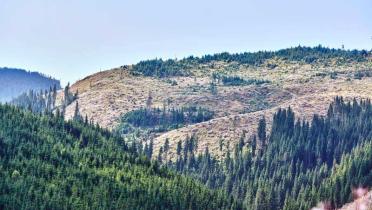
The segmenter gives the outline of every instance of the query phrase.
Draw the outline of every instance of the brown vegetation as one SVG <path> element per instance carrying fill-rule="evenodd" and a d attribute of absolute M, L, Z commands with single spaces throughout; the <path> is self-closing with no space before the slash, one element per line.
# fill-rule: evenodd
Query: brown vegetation
<path fill-rule="evenodd" d="M 255 133 L 259 117 L 265 116 L 268 123 L 267 129 L 270 129 L 270 123 L 272 115 L 279 107 L 285 108 L 291 106 L 299 118 L 310 119 L 314 113 L 325 114 L 329 104 L 335 96 L 342 96 L 346 98 L 372 98 L 372 78 L 367 76 L 357 80 L 354 76 L 354 72 L 367 69 L 371 72 L 372 62 L 337 64 L 308 64 L 296 63 L 275 59 L 267 61 L 276 64 L 276 68 L 269 68 L 264 65 L 260 67 L 255 67 L 240 65 L 236 68 L 236 63 L 230 63 L 216 62 L 212 65 L 200 65 L 191 70 L 194 76 L 184 77 L 173 77 L 166 79 L 162 79 L 150 77 L 134 76 L 129 73 L 129 67 L 119 68 L 97 73 L 79 81 L 72 85 L 72 92 L 79 91 L 78 99 L 81 113 L 91 118 L 102 126 L 114 129 L 118 124 L 121 115 L 125 113 L 145 106 L 150 93 L 152 100 L 151 107 L 160 107 L 164 106 L 175 107 L 194 105 L 207 108 L 215 112 L 215 118 L 209 121 L 191 125 L 164 133 L 156 133 L 154 141 L 155 155 L 167 137 L 170 141 L 170 149 L 174 152 L 178 141 L 183 141 L 187 136 L 194 135 L 198 137 L 199 144 L 198 151 L 202 153 L 208 145 L 210 151 L 219 158 L 223 157 L 227 148 L 232 148 L 245 132 L 245 141 L 249 141 L 249 137 Z M 220 82 L 217 86 L 218 93 L 213 95 L 209 89 L 209 85 L 212 80 L 211 76 L 214 71 L 228 75 L 236 75 L 243 78 L 264 79 L 272 82 L 267 84 L 242 86 L 223 86 Z M 73 102 L 66 110 L 66 117 L 71 119 L 75 106 Z M 224 146 L 222 150 L 218 147 L 221 140 Z M 168 157 L 172 157 L 172 151 Z"/>

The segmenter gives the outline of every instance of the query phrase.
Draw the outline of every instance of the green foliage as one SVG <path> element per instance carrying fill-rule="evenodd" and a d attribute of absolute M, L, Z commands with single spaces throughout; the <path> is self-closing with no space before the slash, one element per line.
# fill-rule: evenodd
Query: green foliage
<path fill-rule="evenodd" d="M 232 62 L 236 62 L 239 64 L 258 66 L 264 64 L 266 60 L 274 58 L 279 58 L 291 61 L 307 63 L 309 64 L 317 62 L 322 62 L 331 59 L 336 58 L 340 60 L 339 62 L 347 63 L 352 61 L 357 62 L 365 61 L 370 53 L 364 50 L 347 50 L 326 48 L 320 45 L 315 47 L 305 47 L 301 46 L 275 51 L 262 51 L 250 53 L 250 52 L 232 54 L 225 52 L 212 55 L 207 55 L 200 57 L 191 56 L 180 60 L 169 59 L 164 61 L 161 59 L 157 59 L 142 61 L 134 65 L 131 71 L 132 75 L 140 75 L 157 77 L 161 78 L 173 76 L 187 76 L 191 75 L 190 68 L 200 64 L 206 64 L 217 61 Z M 273 64 L 268 64 L 270 69 L 277 67 Z M 233 67 L 234 70 L 239 68 Z"/>
<path fill-rule="evenodd" d="M 257 131 L 257 135 L 259 140 L 262 144 L 262 146 L 265 146 L 266 144 L 266 137 L 267 139 L 266 132 L 266 121 L 264 117 L 259 120 L 259 123 Z"/>
<path fill-rule="evenodd" d="M 73 101 L 77 99 L 78 93 L 77 91 L 75 94 L 74 94 L 70 92 L 70 83 L 68 83 L 64 89 L 64 97 L 63 106 L 66 107 L 72 103 Z"/>
<path fill-rule="evenodd" d="M 11 101 L 10 104 L 14 105 L 21 108 L 27 109 L 32 112 L 37 113 L 42 113 L 46 112 L 49 113 L 57 110 L 62 112 L 64 116 L 65 108 L 78 98 L 78 91 L 74 95 L 70 90 L 70 84 L 68 83 L 64 90 L 64 98 L 61 107 L 57 107 L 56 104 L 57 90 L 58 86 L 51 87 L 47 90 L 38 92 L 31 90 L 27 93 L 24 93 L 19 96 Z M 82 119 L 81 116 L 77 116 L 79 113 L 79 108 L 77 103 L 74 114 L 74 118 L 77 119 L 77 118 Z"/>
<path fill-rule="evenodd" d="M 209 85 L 209 89 L 212 95 L 217 95 L 218 94 L 218 90 L 217 86 L 215 82 L 211 82 Z"/>
<path fill-rule="evenodd" d="M 58 89 L 57 85 L 54 85 L 54 88 L 50 87 L 48 91 L 47 90 L 43 91 L 39 91 L 39 92 L 31 90 L 26 93 L 24 93 L 17 97 L 13 99 L 10 103 L 16 106 L 23 108 L 25 108 L 33 112 L 41 113 L 45 112 L 49 112 L 53 111 L 56 107 L 57 87 Z"/>
<path fill-rule="evenodd" d="M 230 77 L 228 76 L 223 76 L 222 79 L 223 84 L 227 86 L 236 86 L 249 85 L 253 84 L 258 85 L 266 83 L 268 83 L 270 82 L 266 80 L 250 79 L 247 80 L 239 77 L 237 76 Z"/>
<path fill-rule="evenodd" d="M 300 46 L 292 48 L 284 49 L 272 52 L 273 51 L 262 51 L 251 53 L 247 52 L 243 53 L 231 54 L 226 52 L 212 55 L 206 55 L 200 58 L 190 57 L 185 60 L 201 63 L 207 63 L 213 61 L 238 62 L 242 64 L 253 65 L 259 65 L 263 64 L 267 60 L 276 57 L 288 60 L 293 61 L 308 63 L 312 63 L 328 59 L 337 58 L 341 58 L 345 60 L 361 62 L 359 61 L 365 61 L 368 55 L 368 52 L 364 50 L 352 50 L 332 49 L 324 47 L 320 45 L 316 47 L 306 47 Z"/>
<path fill-rule="evenodd" d="M 145 157 L 136 153 L 135 145 L 130 147 L 119 137 L 104 129 L 86 122 L 72 121 L 65 122 L 60 116 L 35 114 L 6 105 L 0 105 L 0 209 L 229 209 L 234 206 L 238 209 L 240 205 L 220 191 L 212 191 L 189 178 L 175 174 L 167 169 L 158 166 L 157 162 L 151 162 Z"/>
<path fill-rule="evenodd" d="M 359 79 L 359 80 L 363 78 L 364 77 L 372 77 L 372 71 L 371 69 L 369 70 L 360 70 L 355 72 L 354 75 L 354 79 Z"/>
<path fill-rule="evenodd" d="M 216 73 L 213 73 L 212 75 L 212 79 L 215 81 L 222 81 L 223 85 L 228 86 L 238 86 L 251 85 L 253 84 L 258 85 L 266 83 L 270 83 L 271 82 L 267 80 L 253 79 L 244 79 L 238 76 L 229 76 Z"/>
<path fill-rule="evenodd" d="M 172 108 L 167 109 L 164 107 L 163 109 L 157 108 L 143 108 L 129 112 L 123 115 L 119 126 L 117 130 L 121 133 L 125 134 L 133 130 L 129 126 L 140 128 L 144 128 L 151 129 L 158 132 L 179 128 L 187 124 L 199 123 L 205 121 L 212 119 L 214 115 L 214 113 L 206 109 L 199 107 L 192 106 L 190 107 L 183 107 L 178 109 Z"/>
<path fill-rule="evenodd" d="M 76 100 L 75 106 L 73 118 L 75 121 L 82 121 L 83 119 L 80 113 L 79 106 L 78 100 L 77 102 Z"/>
<path fill-rule="evenodd" d="M 176 80 L 166 79 L 165 82 L 171 84 L 173 86 L 177 86 L 178 84 Z"/>
<path fill-rule="evenodd" d="M 320 194 L 320 199 L 325 200 L 331 199 L 333 206 L 339 207 L 344 203 L 349 202 L 352 198 L 352 188 L 365 187 L 370 187 L 372 182 L 372 141 L 368 141 L 370 142 L 363 143 L 354 148 L 352 152 L 348 154 L 343 156 L 340 163 L 333 168 L 335 168 L 328 179 L 322 183 Z"/>
<path fill-rule="evenodd" d="M 162 59 L 156 59 L 152 60 L 142 61 L 132 67 L 132 73 L 147 76 L 152 76 L 162 78 L 172 76 L 185 76 L 190 75 L 190 73 L 184 63 L 175 61 L 171 59 L 163 61 Z"/>
<path fill-rule="evenodd" d="M 207 150 L 203 154 L 196 157 L 194 153 L 194 147 L 190 148 L 189 143 L 179 146 L 185 152 L 179 152 L 176 164 L 167 163 L 182 173 L 190 175 L 200 180 L 211 188 L 221 188 L 239 200 L 244 202 L 244 207 L 248 209 L 268 209 L 273 210 L 277 209 L 308 210 L 322 200 L 330 200 L 334 207 L 338 207 L 351 199 L 350 193 L 351 187 L 363 186 L 371 188 L 372 178 L 372 106 L 369 100 L 362 101 L 344 102 L 342 98 L 337 98 L 330 106 L 326 117 L 314 116 L 311 123 L 304 121 L 296 121 L 292 109 L 280 109 L 273 117 L 272 129 L 269 135 L 265 135 L 265 119 L 261 118 L 258 129 L 258 139 L 254 136 L 246 143 L 242 137 L 232 156 L 228 150 L 223 163 L 211 157 Z M 188 141 L 197 141 L 192 137 Z"/>
<path fill-rule="evenodd" d="M 333 79 L 337 79 L 337 72 L 334 72 L 334 71 L 330 73 L 330 78 Z"/>

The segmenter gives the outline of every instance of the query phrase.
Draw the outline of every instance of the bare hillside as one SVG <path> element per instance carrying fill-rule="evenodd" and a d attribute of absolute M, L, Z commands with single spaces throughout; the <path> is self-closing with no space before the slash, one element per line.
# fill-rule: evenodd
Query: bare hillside
<path fill-rule="evenodd" d="M 228 148 L 232 148 L 244 132 L 247 140 L 257 129 L 258 119 L 265 115 L 270 130 L 270 122 L 272 115 L 279 107 L 284 108 L 291 106 L 299 118 L 310 119 L 314 113 L 325 114 L 329 104 L 335 96 L 342 96 L 348 98 L 372 98 L 372 77 L 355 78 L 356 74 L 361 71 L 371 71 L 372 65 L 371 59 L 364 62 L 350 62 L 340 65 L 336 60 L 325 64 L 321 63 L 308 64 L 299 62 L 291 62 L 280 59 L 269 59 L 263 65 L 256 67 L 229 62 L 211 62 L 210 64 L 196 65 L 192 68 L 190 76 L 174 76 L 166 78 L 159 78 L 134 75 L 130 73 L 132 66 L 127 66 L 97 73 L 81 80 L 72 85 L 71 90 L 79 92 L 78 102 L 82 115 L 86 115 L 103 126 L 114 130 L 119 122 L 122 114 L 147 106 L 156 107 L 178 107 L 194 105 L 206 108 L 215 112 L 215 118 L 209 121 L 186 126 L 182 128 L 163 133 L 154 133 L 155 154 L 162 145 L 167 137 L 170 141 L 170 147 L 175 148 L 178 141 L 183 141 L 187 136 L 196 135 L 199 141 L 198 151 L 202 153 L 208 145 L 210 151 L 218 157 L 222 158 Z M 217 82 L 217 93 L 212 93 L 210 89 L 213 73 L 236 76 L 246 79 L 261 79 L 269 82 L 264 84 L 256 85 L 228 86 Z M 75 102 L 66 109 L 66 117 L 71 118 L 74 112 Z M 221 151 L 220 145 L 221 141 L 223 146 Z M 169 157 L 173 157 L 171 151 Z"/>
<path fill-rule="evenodd" d="M 345 205 L 341 208 L 338 210 L 371 210 L 372 208 L 372 191 L 369 192 L 363 195 L 358 198 L 353 202 Z"/>

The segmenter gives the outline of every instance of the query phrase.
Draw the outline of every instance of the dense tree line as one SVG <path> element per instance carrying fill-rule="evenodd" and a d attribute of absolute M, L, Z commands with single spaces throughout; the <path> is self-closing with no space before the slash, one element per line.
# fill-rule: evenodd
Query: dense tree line
<path fill-rule="evenodd" d="M 322 62 L 334 58 L 338 58 L 340 62 L 348 62 L 352 61 L 357 62 L 366 61 L 368 56 L 372 53 L 365 50 L 348 50 L 329 48 L 320 45 L 315 47 L 305 47 L 301 46 L 284 49 L 276 51 L 264 51 L 239 53 L 231 54 L 226 52 L 198 57 L 191 56 L 180 60 L 174 60 L 170 59 L 166 60 L 158 59 L 142 61 L 132 67 L 132 73 L 147 76 L 163 77 L 174 76 L 183 76 L 190 75 L 190 69 L 197 64 L 205 64 L 216 61 L 235 62 L 242 64 L 256 66 L 264 64 L 267 59 L 278 58 L 284 59 L 290 61 L 301 62 L 310 64 L 316 62 Z"/>
<path fill-rule="evenodd" d="M 57 87 L 56 85 L 52 88 L 51 86 L 49 90 L 42 91 L 44 90 L 36 91 L 31 90 L 27 92 L 26 92 L 15 98 L 9 103 L 19 107 L 26 108 L 31 111 L 34 112 L 40 113 L 45 112 L 52 112 L 56 107 Z"/>
<path fill-rule="evenodd" d="M 171 76 L 186 76 L 190 74 L 190 73 L 184 62 L 179 62 L 175 60 L 170 59 L 166 60 L 159 59 L 156 59 L 152 60 L 142 61 L 133 66 L 132 71 L 135 75 L 136 74 L 147 76 L 153 76 L 161 78 Z"/>
<path fill-rule="evenodd" d="M 87 121 L 64 121 L 59 112 L 55 114 L 36 114 L 7 105 L 0 105 L 0 209 L 239 209 L 241 205 L 221 191 L 213 191 L 193 180 L 170 171 L 145 157 L 136 153 L 135 147 L 127 144 L 118 136 Z"/>
<path fill-rule="evenodd" d="M 212 61 L 216 61 L 237 62 L 242 64 L 255 65 L 259 65 L 263 64 L 265 60 L 270 59 L 276 57 L 284 59 L 291 61 L 296 61 L 300 62 L 311 63 L 328 59 L 335 58 L 342 58 L 348 60 L 360 62 L 361 61 L 365 61 L 367 57 L 370 52 L 363 50 L 347 50 L 328 48 L 320 45 L 315 47 L 307 47 L 301 46 L 274 51 L 262 51 L 250 53 L 249 52 L 232 54 L 226 52 L 212 55 L 206 55 L 200 58 L 192 57 L 186 58 L 189 60 L 195 60 L 199 63 L 208 63 Z"/>
<path fill-rule="evenodd" d="M 8 68 L 0 68 L 0 102 L 10 102 L 14 98 L 18 96 L 23 93 L 33 90 L 35 92 L 43 91 L 52 87 L 56 86 L 58 90 L 60 87 L 60 81 L 53 78 L 37 72 L 30 72 L 22 69 Z"/>
<path fill-rule="evenodd" d="M 355 187 L 370 187 L 372 182 L 372 140 L 361 144 L 356 147 L 351 153 L 343 156 L 340 163 L 331 173 L 329 177 L 326 181 L 322 183 L 319 193 L 314 193 L 315 189 L 308 188 L 303 192 L 302 196 L 313 196 L 313 200 L 324 200 L 322 201 L 332 200 L 334 206 L 340 206 L 339 204 L 348 202 L 352 200 L 351 186 Z"/>
<path fill-rule="evenodd" d="M 212 74 L 212 79 L 216 82 L 217 82 L 221 81 L 223 85 L 228 86 L 239 86 L 250 85 L 255 84 L 253 85 L 258 85 L 266 83 L 270 83 L 271 82 L 267 80 L 255 79 L 247 79 L 237 76 L 231 76 L 215 73 Z"/>
<path fill-rule="evenodd" d="M 244 79 L 240 77 L 236 76 L 223 76 L 221 79 L 222 83 L 227 86 L 238 86 L 247 85 L 251 85 L 253 84 L 258 85 L 266 83 L 270 83 L 269 82 L 265 80 L 255 79 Z"/>
<path fill-rule="evenodd" d="M 121 133 L 127 133 L 131 130 L 129 126 L 140 128 L 147 128 L 152 129 L 158 131 L 164 131 L 172 129 L 176 129 L 185 125 L 188 124 L 198 123 L 212 119 L 215 113 L 204 108 L 194 106 L 178 108 L 166 108 L 165 106 L 162 108 L 142 108 L 127 113 L 122 116 L 120 125 L 118 129 Z"/>
<path fill-rule="evenodd" d="M 227 153 L 225 159 L 221 162 L 214 159 L 207 150 L 201 155 L 194 155 L 197 145 L 196 137 L 189 137 L 184 144 L 178 142 L 177 153 L 177 161 L 164 163 L 180 172 L 197 178 L 211 188 L 221 188 L 244 203 L 244 207 L 248 209 L 270 210 L 281 209 L 306 210 L 323 200 L 330 200 L 334 207 L 338 207 L 347 202 L 351 201 L 351 188 L 360 186 L 371 187 L 372 183 L 372 108 L 370 100 L 348 102 L 344 102 L 342 98 L 337 97 L 334 102 L 330 105 L 327 116 L 323 117 L 314 115 L 311 123 L 305 121 L 297 120 L 291 108 L 279 110 L 273 117 L 272 129 L 268 136 L 266 132 L 266 123 L 264 117 L 260 120 L 256 136 L 252 136 L 248 142 L 244 134 L 233 151 Z M 166 144 L 161 149 L 163 156 L 167 155 Z"/>
<path fill-rule="evenodd" d="M 58 107 L 56 103 L 58 85 L 53 85 L 55 86 L 49 88 L 49 90 L 45 90 L 35 91 L 31 90 L 22 94 L 10 101 L 10 104 L 14 105 L 21 108 L 25 108 L 32 112 L 37 113 L 41 113 L 48 112 L 46 113 L 55 112 L 58 108 L 62 115 L 64 115 L 66 107 L 76 100 L 78 96 L 78 92 L 72 93 L 70 90 L 70 84 L 68 83 L 64 90 L 63 99 L 61 103 Z M 81 116 L 78 116 L 79 112 L 78 108 L 78 104 L 76 104 L 75 113 L 74 118 L 78 118 Z"/>

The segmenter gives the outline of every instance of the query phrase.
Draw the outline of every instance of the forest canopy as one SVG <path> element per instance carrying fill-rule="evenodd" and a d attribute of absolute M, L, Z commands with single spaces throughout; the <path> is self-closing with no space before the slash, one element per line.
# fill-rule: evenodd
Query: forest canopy
<path fill-rule="evenodd" d="M 151 161 L 126 144 L 122 139 L 108 131 L 88 122 L 72 121 L 66 121 L 58 114 L 36 114 L 7 105 L 0 105 L 0 209 L 239 209 L 240 205 L 224 192 L 211 190 L 200 183 L 184 176 L 177 174 L 159 165 L 156 161 Z"/>
<path fill-rule="evenodd" d="M 223 189 L 244 204 L 243 208 L 258 210 L 273 210 L 277 209 L 296 210 L 307 210 L 314 206 L 321 201 L 331 201 L 332 207 L 339 207 L 348 202 L 352 201 L 351 192 L 352 187 L 371 187 L 372 183 L 372 106 L 370 100 L 353 101 L 345 102 L 343 98 L 337 97 L 329 107 L 327 116 L 314 115 L 311 122 L 296 120 L 295 115 L 291 108 L 279 109 L 273 117 L 271 133 L 266 133 L 266 125 L 265 118 L 260 119 L 257 134 L 251 137 L 246 142 L 244 134 L 232 152 L 228 151 L 223 161 L 219 161 L 210 154 L 207 148 L 203 154 L 197 155 L 196 150 L 199 140 L 194 136 L 186 139 L 184 143 L 178 142 L 177 149 L 177 159 L 175 163 L 163 161 L 163 163 L 184 174 L 197 178 L 211 188 L 216 189 Z M 166 156 L 168 152 L 166 143 L 160 151 Z"/>
<path fill-rule="evenodd" d="M 142 61 L 134 65 L 131 71 L 134 74 L 138 75 L 159 77 L 184 76 L 188 76 L 191 74 L 189 70 L 199 64 L 205 64 L 218 61 L 231 62 L 235 62 L 242 64 L 256 66 L 262 65 L 267 59 L 278 58 L 286 60 L 306 63 L 310 64 L 315 62 L 319 62 L 335 58 L 340 59 L 341 62 L 358 62 L 365 61 L 371 52 L 364 50 L 348 50 L 329 48 L 320 45 L 315 47 L 307 47 L 301 46 L 284 49 L 276 51 L 261 51 L 255 52 L 235 53 L 233 54 L 225 52 L 211 55 L 205 55 L 201 57 L 197 57 L 191 56 L 180 60 L 172 59 L 165 60 L 157 59 Z"/>

